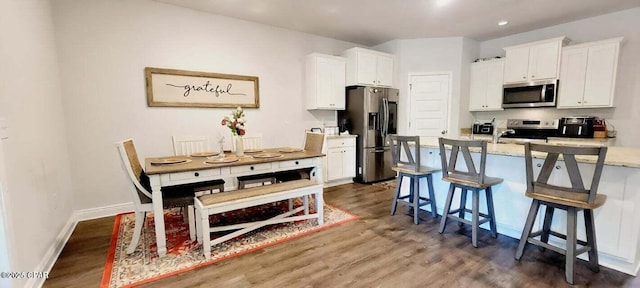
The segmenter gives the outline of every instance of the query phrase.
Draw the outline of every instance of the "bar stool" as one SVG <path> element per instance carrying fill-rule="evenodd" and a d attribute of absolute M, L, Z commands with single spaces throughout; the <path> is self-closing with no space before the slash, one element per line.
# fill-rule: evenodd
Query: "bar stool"
<path fill-rule="evenodd" d="M 494 238 L 497 237 L 497 233 L 492 193 L 492 186 L 501 183 L 504 179 L 485 176 L 487 142 L 479 140 L 470 141 L 439 138 L 439 143 L 442 165 L 443 180 L 450 183 L 446 201 L 439 229 L 439 233 L 443 233 L 445 229 L 447 219 L 451 219 L 459 222 L 458 225 L 469 224 L 472 228 L 472 243 L 474 247 L 478 247 L 477 242 L 479 226 L 484 223 L 489 222 L 491 234 Z M 479 208 L 479 195 L 481 190 L 485 190 L 486 196 L 487 214 L 480 213 Z M 473 160 L 469 148 L 481 148 L 479 170 L 477 170 Z M 456 187 L 461 189 L 461 196 L 459 208 L 452 211 L 451 206 Z M 458 169 L 457 161 L 459 152 L 463 155 L 466 171 Z M 466 209 L 467 191 L 472 191 L 472 210 Z M 445 146 L 451 146 L 451 152 L 448 160 L 447 157 Z M 471 221 L 464 218 L 466 213 L 472 213 Z"/>
<path fill-rule="evenodd" d="M 420 163 L 420 143 L 419 136 L 407 136 L 389 135 L 390 139 L 393 163 L 392 169 L 398 173 L 398 181 L 396 187 L 396 191 L 391 210 L 391 215 L 395 215 L 398 201 L 403 201 L 408 198 L 408 202 L 412 205 L 414 218 L 414 224 L 418 224 L 418 211 L 419 207 L 430 204 L 431 208 L 431 212 L 434 217 L 437 217 L 436 205 L 434 193 L 432 174 L 440 169 L 423 166 Z M 429 198 L 420 196 L 419 189 L 419 181 L 422 177 L 427 179 Z M 410 180 L 410 191 L 408 195 L 400 196 L 403 177 L 408 177 Z"/>
<path fill-rule="evenodd" d="M 606 200 L 606 195 L 596 194 L 602 172 L 607 149 L 607 147 L 589 147 L 555 146 L 525 143 L 525 152 L 527 188 L 525 195 L 533 199 L 529 212 L 515 256 L 516 261 L 521 259 L 527 242 L 558 252 L 566 256 L 565 271 L 566 281 L 573 285 L 574 267 L 577 255 L 588 252 L 590 269 L 595 272 L 599 271 L 596 239 L 595 235 L 594 216 L 593 210 L 603 205 Z M 574 155 L 597 155 L 594 173 L 589 190 L 585 189 L 584 182 Z M 571 184 L 571 187 L 548 184 L 549 179 L 561 153 L 562 154 Z M 567 230 L 566 235 L 550 230 L 555 208 L 567 211 Z M 532 155 L 532 151 L 547 153 L 538 176 L 534 178 Z M 577 239 L 577 211 L 583 211 L 586 229 L 586 242 Z M 533 225 L 541 204 L 547 206 L 541 231 L 532 232 Z M 566 240 L 566 247 L 562 248 L 548 244 L 549 234 Z M 577 249 L 577 244 L 581 244 L 582 248 Z M 540 235 L 540 240 L 534 239 Z"/>

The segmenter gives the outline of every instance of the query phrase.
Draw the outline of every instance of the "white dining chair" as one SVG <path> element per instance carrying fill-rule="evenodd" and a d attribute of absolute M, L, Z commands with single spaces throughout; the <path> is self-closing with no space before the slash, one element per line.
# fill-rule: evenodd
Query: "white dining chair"
<path fill-rule="evenodd" d="M 262 135 L 261 133 L 257 133 L 253 134 L 245 134 L 242 138 L 243 146 L 244 150 L 250 150 L 261 149 L 263 148 L 262 143 L 263 142 Z M 236 151 L 236 145 L 235 141 L 232 141 L 233 145 L 233 151 Z"/>
<path fill-rule="evenodd" d="M 209 141 L 209 137 L 205 136 L 189 135 L 191 136 L 172 136 L 173 141 L 174 155 L 188 155 L 199 152 L 210 152 Z M 224 192 L 224 180 L 219 180 L 203 182 L 201 185 L 192 185 L 194 188 L 195 196 L 200 196 L 204 194 L 209 194 L 216 190 L 220 192 Z"/>
<path fill-rule="evenodd" d="M 210 150 L 209 137 L 205 136 L 189 135 L 191 136 L 172 136 L 173 142 L 174 155 L 189 155 L 193 153 L 200 152 L 209 152 Z"/>
<path fill-rule="evenodd" d="M 134 232 L 130 243 L 126 250 L 127 255 L 135 251 L 138 244 L 146 217 L 146 212 L 153 212 L 153 207 L 151 189 L 148 176 L 145 173 L 139 161 L 135 147 L 132 139 L 115 142 L 116 149 L 123 169 L 130 183 L 130 192 L 133 198 L 135 217 Z M 162 187 L 163 193 L 167 188 L 173 191 L 163 194 L 163 209 L 176 208 L 186 208 L 189 226 L 189 230 L 191 239 L 195 239 L 195 221 L 193 204 L 194 200 L 193 188 L 189 187 Z"/>

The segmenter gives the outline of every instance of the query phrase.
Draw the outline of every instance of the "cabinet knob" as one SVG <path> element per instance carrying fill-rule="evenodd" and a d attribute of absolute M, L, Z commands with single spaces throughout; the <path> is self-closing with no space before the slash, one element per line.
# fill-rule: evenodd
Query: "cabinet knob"
<path fill-rule="evenodd" d="M 581 104 L 581 102 L 579 101 L 576 103 Z"/>
<path fill-rule="evenodd" d="M 555 166 L 555 169 L 559 170 L 560 168 L 561 170 L 561 166 L 557 165 L 559 166 Z"/>
<path fill-rule="evenodd" d="M 251 165 L 250 170 L 254 170 L 254 167 L 252 166 Z"/>
<path fill-rule="evenodd" d="M 535 166 L 540 167 L 543 165 L 539 163 Z"/>
<path fill-rule="evenodd" d="M 295 164 L 298 165 L 299 163 L 299 161 L 295 161 Z"/>
<path fill-rule="evenodd" d="M 532 75 L 531 78 L 535 78 L 535 75 Z"/>
<path fill-rule="evenodd" d="M 521 77 L 524 79 L 526 79 L 526 76 Z"/>
<path fill-rule="evenodd" d="M 199 173 L 197 172 L 195 172 L 194 175 L 195 177 L 199 177 Z"/>

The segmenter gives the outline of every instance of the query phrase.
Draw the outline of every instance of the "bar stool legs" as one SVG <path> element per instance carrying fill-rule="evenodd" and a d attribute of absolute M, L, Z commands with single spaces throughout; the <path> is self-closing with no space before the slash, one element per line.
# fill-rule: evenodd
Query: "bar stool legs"
<path fill-rule="evenodd" d="M 561 238 L 566 238 L 566 244 L 565 249 L 559 248 L 552 249 L 559 252 L 563 250 L 566 258 L 565 267 L 565 275 L 567 283 L 574 284 L 574 268 L 577 255 L 588 250 L 589 260 L 589 268 L 595 272 L 599 272 L 599 268 L 595 232 L 593 210 L 589 209 L 583 210 L 586 229 L 587 242 L 581 241 L 577 239 L 577 213 L 581 209 L 574 207 L 563 207 L 562 210 L 567 210 L 567 229 L 566 236 L 550 230 L 551 223 L 553 218 L 553 213 L 556 207 L 547 206 L 542 230 L 533 233 L 532 230 L 538 210 L 541 204 L 539 200 L 534 199 L 532 203 L 518 247 L 516 251 L 515 259 L 520 260 L 523 255 L 525 247 L 527 242 L 538 245 L 543 248 L 547 247 L 551 249 L 552 245 L 548 244 L 549 235 L 553 235 Z M 583 248 L 577 250 L 577 244 L 584 246 Z M 540 241 L 534 238 L 540 235 Z"/>
<path fill-rule="evenodd" d="M 489 221 L 491 234 L 494 238 L 497 237 L 497 232 L 495 220 L 495 216 L 491 186 L 484 189 L 486 194 L 487 214 L 480 213 L 479 208 L 479 196 L 481 188 L 461 186 L 452 183 L 450 185 L 439 229 L 439 233 L 443 233 L 446 227 L 447 218 L 457 221 L 459 226 L 466 224 L 470 224 L 472 229 L 472 243 L 474 247 L 478 247 L 478 235 L 479 225 Z M 461 194 L 459 209 L 451 210 L 451 206 L 455 191 L 456 188 L 461 188 Z M 472 205 L 471 210 L 466 209 L 467 190 L 472 192 Z M 471 213 L 471 221 L 464 219 L 466 213 Z"/>
<path fill-rule="evenodd" d="M 422 175 L 407 175 L 399 174 L 394 197 L 391 209 L 391 215 L 395 215 L 398 201 L 401 201 L 406 198 L 412 207 L 414 219 L 414 224 L 418 224 L 419 220 L 418 215 L 419 207 L 430 204 L 431 210 L 431 214 L 435 217 L 437 217 L 437 213 L 434 192 L 432 174 Z M 426 178 L 427 180 L 429 198 L 419 196 L 419 183 L 421 178 Z M 404 176 L 408 177 L 410 181 L 409 195 L 400 196 L 401 190 L 401 184 Z"/>

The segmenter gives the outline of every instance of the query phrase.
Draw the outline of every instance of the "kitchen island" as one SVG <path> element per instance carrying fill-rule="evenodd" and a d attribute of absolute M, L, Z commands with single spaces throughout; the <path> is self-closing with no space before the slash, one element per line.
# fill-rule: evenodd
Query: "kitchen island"
<path fill-rule="evenodd" d="M 594 211 L 600 264 L 607 267 L 632 275 L 637 275 L 640 263 L 640 148 L 628 147 L 609 147 L 599 187 L 598 193 L 608 195 L 605 205 Z M 504 182 L 493 187 L 493 193 L 498 233 L 514 238 L 519 240 L 532 199 L 525 196 L 526 184 L 524 152 L 524 146 L 516 144 L 493 144 L 489 142 L 487 146 L 487 158 L 486 175 L 503 178 Z M 437 139 L 421 138 L 421 164 L 440 168 L 441 164 Z M 433 176 L 438 214 L 442 215 L 448 187 L 448 183 L 441 180 L 441 172 Z M 586 179 L 590 180 L 594 169 L 595 157 L 576 157 L 580 168 Z M 563 161 L 558 161 L 555 168 L 557 171 L 551 175 L 550 183 L 570 183 Z M 566 212 L 556 211 L 552 229 L 562 233 L 566 232 Z M 579 215 L 578 228 L 578 239 L 585 239 L 583 216 Z M 534 154 L 534 169 L 541 169 L 536 165 L 544 163 L 539 154 Z M 534 229 L 541 227 L 542 213 L 539 213 Z M 426 181 L 421 181 L 421 191 L 427 191 Z M 564 240 L 551 237 L 550 242 L 557 244 Z M 472 151 L 472 155 L 476 161 L 481 154 Z M 457 207 L 459 199 L 454 199 L 453 207 Z M 480 211 L 485 212 L 487 208 L 481 205 Z M 488 224 L 484 224 L 481 228 L 488 229 Z M 583 254 L 580 258 L 586 259 L 587 255 Z M 483 198 L 479 203 L 486 203 Z"/>

